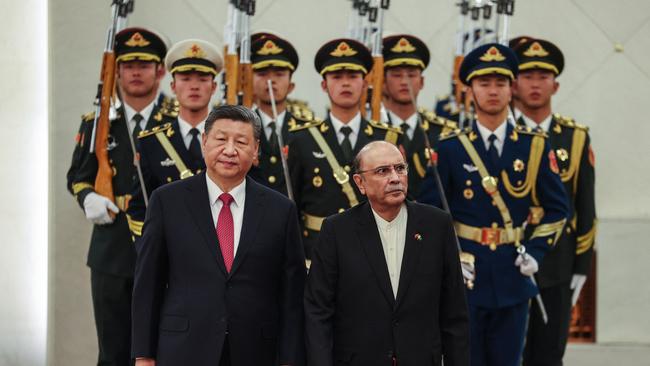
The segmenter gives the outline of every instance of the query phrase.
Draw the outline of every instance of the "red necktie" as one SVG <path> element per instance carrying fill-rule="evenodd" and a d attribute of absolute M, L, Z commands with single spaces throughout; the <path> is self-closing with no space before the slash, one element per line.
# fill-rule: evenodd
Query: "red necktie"
<path fill-rule="evenodd" d="M 218 198 L 224 203 L 220 211 L 218 218 L 216 230 L 221 251 L 227 272 L 230 272 L 234 258 L 234 226 L 233 217 L 230 209 L 230 205 L 234 199 L 229 193 L 222 193 Z"/>

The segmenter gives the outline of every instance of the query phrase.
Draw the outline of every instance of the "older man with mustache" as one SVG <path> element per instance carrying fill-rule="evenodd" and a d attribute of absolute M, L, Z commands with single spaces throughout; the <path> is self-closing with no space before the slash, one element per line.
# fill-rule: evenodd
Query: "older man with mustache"
<path fill-rule="evenodd" d="M 441 365 L 443 357 L 446 365 L 469 365 L 469 339 L 468 316 L 463 283 L 451 219 L 448 214 L 434 207 L 406 201 L 408 186 L 408 166 L 398 148 L 387 142 L 377 141 L 370 143 L 360 150 L 354 161 L 355 174 L 353 178 L 361 193 L 367 196 L 368 201 L 337 215 L 328 217 L 324 222 L 318 243 L 313 250 L 311 267 L 305 292 L 306 343 L 310 366 L 330 366 L 339 361 L 350 365 L 401 365 Z"/>

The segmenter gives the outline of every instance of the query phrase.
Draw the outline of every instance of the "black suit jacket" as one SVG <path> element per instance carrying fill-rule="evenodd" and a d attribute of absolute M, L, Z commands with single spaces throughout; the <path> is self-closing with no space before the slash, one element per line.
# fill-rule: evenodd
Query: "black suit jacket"
<path fill-rule="evenodd" d="M 437 208 L 407 201 L 408 216 L 406 238 L 397 297 L 393 295 L 380 237 L 369 203 L 364 203 L 340 214 L 329 217 L 323 225 L 319 241 L 313 251 L 312 262 L 305 292 L 306 343 L 310 366 L 355 365 L 391 366 L 394 355 L 399 366 L 441 365 L 443 356 L 445 366 L 469 365 L 469 335 L 467 307 L 457 248 L 450 216 Z"/>
<path fill-rule="evenodd" d="M 219 365 L 224 338 L 228 334 L 232 364 L 246 366 L 289 364 L 300 365 L 304 356 L 302 296 L 306 274 L 295 205 L 284 196 L 249 179 L 246 184 L 246 198 L 241 236 L 231 272 L 227 274 L 219 246 L 210 209 L 205 173 L 164 186 L 154 191 L 148 208 L 142 237 L 137 243 L 137 257 L 132 312 L 133 317 L 132 356 L 156 358 L 158 366 L 173 365 Z"/>

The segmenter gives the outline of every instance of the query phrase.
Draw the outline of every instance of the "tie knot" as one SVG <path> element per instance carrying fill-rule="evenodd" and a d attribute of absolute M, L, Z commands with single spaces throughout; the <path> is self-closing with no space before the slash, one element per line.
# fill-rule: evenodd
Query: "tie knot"
<path fill-rule="evenodd" d="M 407 131 L 410 127 L 408 123 L 404 122 L 400 125 L 402 132 L 406 133 Z"/>
<path fill-rule="evenodd" d="M 234 198 L 228 193 L 222 193 L 219 197 L 219 201 L 220 199 L 223 203 L 223 205 L 229 207 L 230 205 L 234 200 Z"/>
<path fill-rule="evenodd" d="M 344 126 L 340 128 L 340 132 L 343 133 L 347 138 L 352 132 L 352 128 L 348 126 Z"/>
<path fill-rule="evenodd" d="M 276 125 L 275 121 L 270 121 L 272 122 L 269 122 L 267 126 L 273 130 L 275 130 L 276 126 Z"/>
<path fill-rule="evenodd" d="M 189 132 L 193 137 L 198 136 L 200 132 L 197 128 L 192 128 Z"/>
<path fill-rule="evenodd" d="M 137 113 L 133 116 L 133 120 L 137 123 L 139 124 L 144 118 L 141 114 Z"/>
<path fill-rule="evenodd" d="M 495 140 L 497 140 L 497 136 L 495 134 L 491 134 L 488 138 L 488 140 L 490 143 L 494 143 Z"/>

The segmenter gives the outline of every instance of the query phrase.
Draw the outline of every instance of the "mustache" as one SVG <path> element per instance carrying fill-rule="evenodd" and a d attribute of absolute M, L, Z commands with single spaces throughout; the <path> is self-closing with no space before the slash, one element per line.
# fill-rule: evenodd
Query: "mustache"
<path fill-rule="evenodd" d="M 387 185 L 384 191 L 386 193 L 391 193 L 399 191 L 399 192 L 406 193 L 406 188 L 404 184 L 400 183 L 392 183 Z"/>

